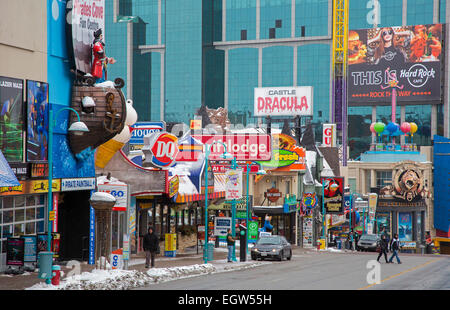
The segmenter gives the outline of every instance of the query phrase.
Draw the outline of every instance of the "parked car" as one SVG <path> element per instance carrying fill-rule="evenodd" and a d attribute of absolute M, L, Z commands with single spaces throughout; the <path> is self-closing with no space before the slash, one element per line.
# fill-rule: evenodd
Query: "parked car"
<path fill-rule="evenodd" d="M 289 261 L 292 257 L 292 248 L 290 243 L 286 240 L 284 236 L 272 235 L 274 236 L 265 236 L 260 238 L 252 249 L 251 252 L 251 256 L 252 260 L 262 259 L 269 258 L 274 258 L 281 261 L 285 258 Z"/>
<path fill-rule="evenodd" d="M 362 235 L 358 242 L 357 246 L 357 250 L 364 251 L 376 251 L 380 238 L 378 235 L 374 234 L 366 234 Z"/>

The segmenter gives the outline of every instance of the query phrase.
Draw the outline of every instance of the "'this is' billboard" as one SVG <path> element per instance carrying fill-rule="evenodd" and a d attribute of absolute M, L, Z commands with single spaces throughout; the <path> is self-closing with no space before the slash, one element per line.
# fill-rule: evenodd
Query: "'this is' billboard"
<path fill-rule="evenodd" d="M 433 24 L 429 25 L 422 25 L 354 30 L 350 30 L 348 43 L 349 59 L 348 82 L 348 100 L 350 105 L 357 105 L 390 104 L 392 91 L 395 87 L 397 94 L 397 102 L 401 104 L 407 102 L 412 102 L 416 104 L 425 103 L 440 103 L 441 95 L 441 65 L 443 45 L 442 41 L 443 35 L 443 29 L 442 24 Z"/>

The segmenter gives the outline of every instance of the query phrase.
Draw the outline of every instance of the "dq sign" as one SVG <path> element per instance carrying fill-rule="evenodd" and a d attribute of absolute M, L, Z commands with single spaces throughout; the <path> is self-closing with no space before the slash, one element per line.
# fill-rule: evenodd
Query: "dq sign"
<path fill-rule="evenodd" d="M 166 132 L 161 133 L 154 133 L 148 136 L 145 136 L 144 141 L 145 145 L 143 149 L 145 155 L 149 150 L 151 154 L 151 158 L 150 160 L 153 165 L 160 168 L 167 168 L 173 164 L 177 156 L 179 151 L 178 144 L 178 138 L 175 136 Z"/>

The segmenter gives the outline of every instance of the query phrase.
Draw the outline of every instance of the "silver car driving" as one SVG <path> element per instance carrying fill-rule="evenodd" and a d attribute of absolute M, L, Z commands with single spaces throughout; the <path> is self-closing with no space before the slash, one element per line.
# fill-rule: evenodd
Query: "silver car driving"
<path fill-rule="evenodd" d="M 265 236 L 260 238 L 251 251 L 251 256 L 252 260 L 271 258 L 274 258 L 281 261 L 285 258 L 290 261 L 292 257 L 292 248 L 290 243 L 286 240 L 284 236 L 272 235 L 274 236 Z"/>

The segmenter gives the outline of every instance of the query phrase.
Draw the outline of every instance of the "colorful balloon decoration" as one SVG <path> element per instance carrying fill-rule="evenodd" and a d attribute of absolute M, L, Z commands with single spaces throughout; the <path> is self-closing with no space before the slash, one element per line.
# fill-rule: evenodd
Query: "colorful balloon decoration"
<path fill-rule="evenodd" d="M 403 122 L 400 127 L 400 130 L 406 135 L 411 131 L 411 127 L 410 123 L 406 122 Z"/>
<path fill-rule="evenodd" d="M 398 128 L 397 126 L 399 126 L 395 123 L 391 122 L 386 126 L 386 128 L 389 132 L 391 136 L 394 132 L 396 132 Z"/>
<path fill-rule="evenodd" d="M 375 132 L 379 135 L 383 132 L 385 128 L 385 124 L 381 122 L 377 122 L 376 124 L 375 122 L 374 128 Z"/>
<path fill-rule="evenodd" d="M 374 128 L 374 127 L 376 123 L 377 122 L 373 122 L 370 126 L 370 131 L 374 134 L 376 134 L 376 132 Z"/>
<path fill-rule="evenodd" d="M 417 132 L 418 128 L 417 124 L 413 122 L 410 123 L 411 129 L 410 128 L 411 135 L 412 137 L 414 133 Z"/>

